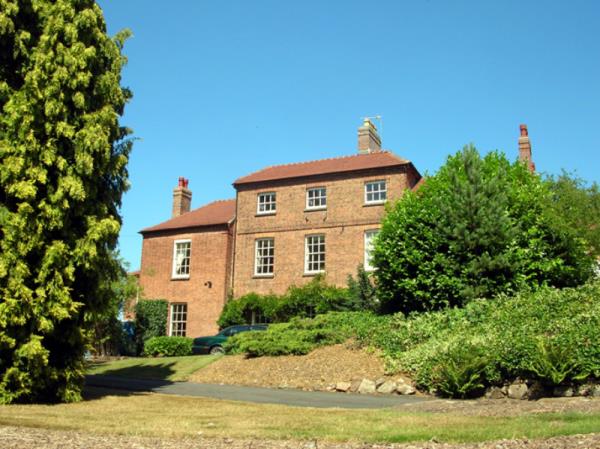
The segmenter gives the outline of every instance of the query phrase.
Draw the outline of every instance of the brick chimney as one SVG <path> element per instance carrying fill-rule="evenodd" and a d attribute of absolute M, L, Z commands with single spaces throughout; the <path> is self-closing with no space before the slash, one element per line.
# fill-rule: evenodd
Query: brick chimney
<path fill-rule="evenodd" d="M 521 123 L 520 128 L 520 136 L 518 140 L 519 152 L 519 161 L 526 163 L 528 168 L 531 173 L 535 172 L 535 165 L 532 159 L 532 152 L 530 138 L 529 140 L 527 125 Z"/>
<path fill-rule="evenodd" d="M 189 180 L 179 176 L 178 185 L 173 191 L 173 201 L 172 216 L 173 218 L 181 215 L 190 211 L 191 207 L 191 203 L 192 193 L 188 188 Z"/>
<path fill-rule="evenodd" d="M 358 129 L 358 149 L 359 153 L 364 154 L 372 153 L 381 151 L 381 140 L 378 134 L 377 129 L 374 125 L 369 118 L 365 118 L 363 124 Z"/>

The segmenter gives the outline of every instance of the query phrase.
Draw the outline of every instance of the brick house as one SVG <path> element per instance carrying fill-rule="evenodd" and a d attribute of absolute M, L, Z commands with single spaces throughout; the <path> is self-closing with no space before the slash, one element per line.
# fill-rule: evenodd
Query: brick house
<path fill-rule="evenodd" d="M 359 263 L 370 269 L 369 253 L 373 237 L 377 234 L 387 201 L 400 198 L 405 190 L 418 188 L 423 179 L 411 162 L 381 149 L 381 140 L 373 123 L 367 119 L 358 130 L 358 153 L 350 156 L 269 167 L 235 180 L 236 199 L 217 201 L 190 211 L 192 194 L 185 179 L 181 178 L 173 193 L 172 219 L 141 231 L 143 238 L 142 258 L 139 279 L 145 298 L 166 298 L 169 302 L 168 335 L 197 336 L 211 334 L 218 330 L 216 322 L 226 301 L 250 292 L 282 294 L 292 284 L 299 285 L 308 282 L 317 274 L 324 274 L 328 283 L 345 286 L 348 274 L 355 274 Z M 522 124 L 519 142 L 519 157 L 533 169 L 530 144 L 526 126 Z"/>

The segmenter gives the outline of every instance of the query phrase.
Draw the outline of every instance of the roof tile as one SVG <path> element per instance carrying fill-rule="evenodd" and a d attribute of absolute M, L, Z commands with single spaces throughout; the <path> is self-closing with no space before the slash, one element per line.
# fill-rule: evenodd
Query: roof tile
<path fill-rule="evenodd" d="M 361 170 L 398 166 L 409 164 L 410 161 L 403 159 L 388 151 L 370 153 L 305 162 L 273 166 L 268 167 L 243 177 L 238 178 L 233 184 L 234 186 L 251 183 L 326 174 L 356 171 Z"/>
<path fill-rule="evenodd" d="M 142 234 L 146 233 L 178 229 L 225 224 L 229 223 L 235 216 L 236 203 L 236 199 L 223 200 L 215 201 L 199 208 L 193 210 L 154 226 L 141 230 Z"/>

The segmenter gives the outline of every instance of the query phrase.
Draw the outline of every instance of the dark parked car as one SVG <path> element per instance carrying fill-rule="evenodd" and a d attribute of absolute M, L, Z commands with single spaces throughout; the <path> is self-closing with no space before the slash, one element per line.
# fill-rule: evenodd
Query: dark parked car
<path fill-rule="evenodd" d="M 240 332 L 253 331 L 263 331 L 267 329 L 267 325 L 239 325 L 227 327 L 214 336 L 199 337 L 194 339 L 192 348 L 193 354 L 220 354 L 224 353 L 223 344 L 228 338 Z"/>

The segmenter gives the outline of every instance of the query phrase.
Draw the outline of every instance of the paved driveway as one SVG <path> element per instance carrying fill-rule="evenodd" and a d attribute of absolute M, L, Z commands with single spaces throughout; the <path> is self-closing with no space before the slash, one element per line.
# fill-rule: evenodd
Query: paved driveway
<path fill-rule="evenodd" d="M 204 397 L 247 402 L 279 404 L 303 407 L 332 408 L 345 408 L 349 409 L 362 408 L 388 408 L 429 400 L 426 398 L 414 396 L 390 395 L 369 395 L 349 394 L 330 392 L 311 392 L 289 389 L 276 389 L 227 385 L 216 385 L 187 382 L 170 382 L 158 380 L 151 380 L 133 379 L 115 376 L 89 375 L 86 379 L 86 386 L 97 387 L 139 392 L 152 392 L 164 394 Z"/>

